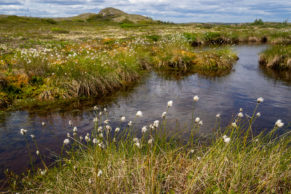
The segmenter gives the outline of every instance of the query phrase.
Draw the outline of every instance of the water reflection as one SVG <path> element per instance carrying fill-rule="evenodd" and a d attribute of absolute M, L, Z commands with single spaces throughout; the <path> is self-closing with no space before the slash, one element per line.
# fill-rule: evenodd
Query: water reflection
<path fill-rule="evenodd" d="M 138 85 L 119 92 L 115 93 L 108 97 L 96 100 L 95 99 L 70 105 L 54 111 L 43 111 L 39 110 L 21 111 L 12 112 L 1 118 L 5 122 L 0 122 L 0 173 L 7 168 L 12 169 L 17 172 L 23 171 L 28 165 L 28 154 L 25 145 L 25 141 L 19 133 L 19 128 L 25 128 L 35 135 L 42 153 L 51 156 L 51 152 L 59 149 L 67 132 L 73 132 L 69 126 L 67 121 L 72 120 L 74 125 L 78 127 L 81 134 L 85 134 L 93 128 L 93 117 L 92 106 L 96 104 L 102 107 L 107 107 L 110 113 L 110 120 L 112 120 L 112 126 L 120 126 L 119 117 L 126 116 L 128 120 L 133 120 L 137 110 L 143 111 L 144 118 L 137 120 L 136 128 L 141 128 L 142 124 L 147 124 L 161 117 L 162 112 L 166 109 L 167 101 L 173 100 L 174 104 L 168 115 L 168 131 L 175 127 L 178 121 L 182 129 L 190 123 L 193 110 L 195 115 L 200 117 L 204 123 L 201 129 L 201 133 L 206 134 L 210 134 L 216 121 L 215 114 L 221 113 L 223 127 L 230 123 L 233 115 L 237 113 L 239 108 L 243 108 L 245 113 L 251 114 L 256 104 L 256 98 L 262 96 L 265 100 L 259 110 L 262 114 L 261 118 L 257 120 L 256 127 L 258 131 L 273 127 L 275 121 L 279 118 L 286 123 L 291 122 L 291 93 L 290 86 L 279 81 L 275 82 L 264 74 L 258 67 L 258 53 L 262 51 L 267 46 L 237 46 L 233 48 L 237 50 L 240 59 L 234 67 L 233 71 L 229 75 L 217 77 L 207 77 L 196 74 L 192 75 L 179 75 L 175 77 L 160 76 L 160 73 L 152 73 Z M 199 102 L 193 105 L 193 96 L 198 94 L 200 98 Z M 46 126 L 41 126 L 41 122 L 46 122 Z"/>

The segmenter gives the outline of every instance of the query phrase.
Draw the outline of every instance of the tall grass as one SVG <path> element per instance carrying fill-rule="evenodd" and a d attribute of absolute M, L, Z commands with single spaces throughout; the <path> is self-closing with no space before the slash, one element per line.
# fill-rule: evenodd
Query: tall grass
<path fill-rule="evenodd" d="M 264 99 L 260 98 L 252 116 L 245 118 L 242 109 L 227 128 L 223 129 L 219 126 L 221 116 L 217 114 L 217 122 L 213 136 L 206 143 L 196 135 L 203 122 L 198 118 L 194 118 L 190 127 L 191 132 L 186 142 L 175 135 L 170 135 L 166 128 L 167 116 L 173 103 L 169 103 L 159 122 L 156 121 L 143 128 L 141 133 L 136 133 L 135 124 L 142 114 L 138 113 L 136 119 L 127 127 L 120 122 L 120 126 L 125 126 L 121 130 L 113 130 L 106 120 L 108 113 L 102 114 L 96 111 L 95 128 L 91 133 L 80 139 L 75 129 L 74 135 L 64 141 L 63 155 L 56 164 L 47 171 L 40 171 L 36 174 L 25 177 L 19 182 L 11 183 L 11 191 L 20 191 L 24 193 L 130 193 L 287 193 L 291 190 L 290 132 L 278 136 L 277 130 L 284 125 L 279 119 L 269 133 L 254 134 L 253 124 L 262 114 L 255 112 Z M 195 98 L 196 103 L 200 98 Z"/>

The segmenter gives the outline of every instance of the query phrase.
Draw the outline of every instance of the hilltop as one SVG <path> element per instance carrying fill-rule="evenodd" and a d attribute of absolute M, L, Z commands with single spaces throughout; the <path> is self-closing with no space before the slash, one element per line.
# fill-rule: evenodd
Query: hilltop
<path fill-rule="evenodd" d="M 94 13 L 87 13 L 81 14 L 77 16 L 70 17 L 64 18 L 59 18 L 55 20 L 75 20 L 92 21 L 96 20 L 97 21 L 103 21 L 122 22 L 130 22 L 134 23 L 145 22 L 152 22 L 154 21 L 150 18 L 145 16 L 134 14 L 129 14 L 122 11 L 121 10 L 110 7 L 108 8 L 102 9 L 98 14 Z"/>

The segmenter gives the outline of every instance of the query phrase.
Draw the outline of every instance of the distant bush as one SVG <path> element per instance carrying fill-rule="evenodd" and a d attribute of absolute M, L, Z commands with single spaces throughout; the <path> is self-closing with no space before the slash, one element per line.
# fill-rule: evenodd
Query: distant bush
<path fill-rule="evenodd" d="M 53 24 L 57 24 L 57 21 L 54 20 L 49 18 L 50 19 L 42 19 L 41 21 L 44 23 Z"/>
<path fill-rule="evenodd" d="M 65 34 L 69 33 L 69 31 L 64 29 L 58 28 L 52 28 L 51 31 L 55 33 L 60 33 Z"/>
<path fill-rule="evenodd" d="M 264 23 L 262 19 L 254 19 L 256 20 L 252 23 L 255 25 L 263 25 Z"/>

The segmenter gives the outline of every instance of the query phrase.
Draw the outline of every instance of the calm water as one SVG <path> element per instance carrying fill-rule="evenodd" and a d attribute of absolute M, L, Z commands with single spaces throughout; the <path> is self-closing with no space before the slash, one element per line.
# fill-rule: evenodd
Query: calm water
<path fill-rule="evenodd" d="M 209 134 L 215 122 L 215 114 L 221 113 L 223 125 L 227 125 L 233 116 L 238 112 L 239 108 L 243 108 L 245 113 L 251 114 L 256 104 L 256 98 L 262 96 L 265 100 L 263 104 L 259 107 L 262 117 L 257 120 L 256 126 L 257 130 L 269 129 L 273 127 L 275 121 L 280 117 L 286 125 L 285 129 L 290 130 L 291 112 L 291 84 L 287 81 L 276 80 L 276 75 L 267 72 L 261 69 L 258 65 L 258 53 L 265 49 L 267 46 L 239 46 L 234 47 L 240 58 L 231 73 L 222 77 L 211 78 L 195 74 L 181 79 L 166 79 L 154 73 L 152 73 L 140 83 L 128 92 L 120 92 L 114 95 L 100 100 L 96 103 L 103 107 L 107 107 L 110 113 L 113 127 L 119 125 L 117 121 L 122 115 L 132 120 L 137 110 L 143 111 L 144 118 L 137 120 L 138 127 L 160 118 L 162 112 L 166 109 L 167 100 L 173 100 L 174 104 L 169 113 L 169 126 L 175 126 L 177 119 L 182 127 L 190 122 L 193 109 L 196 116 L 200 116 L 204 123 L 200 133 Z M 19 133 L 19 128 L 24 128 L 29 130 L 29 134 L 34 133 L 41 152 L 50 157 L 54 151 L 59 151 L 67 132 L 73 131 L 68 125 L 68 121 L 72 120 L 74 125 L 78 127 L 80 133 L 85 134 L 93 128 L 92 120 L 94 116 L 91 106 L 82 105 L 77 108 L 69 108 L 68 111 L 64 110 L 57 110 L 48 112 L 30 111 L 20 111 L 12 112 L 4 116 L 0 120 L 0 174 L 3 178 L 3 170 L 8 168 L 16 172 L 22 172 L 28 165 L 28 152 L 25 146 L 25 140 Z M 200 101 L 193 107 L 193 95 L 199 95 Z M 42 128 L 41 123 L 46 121 L 46 126 Z"/>

